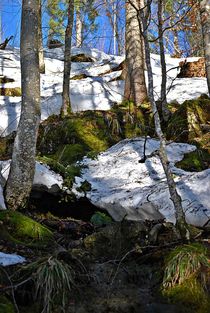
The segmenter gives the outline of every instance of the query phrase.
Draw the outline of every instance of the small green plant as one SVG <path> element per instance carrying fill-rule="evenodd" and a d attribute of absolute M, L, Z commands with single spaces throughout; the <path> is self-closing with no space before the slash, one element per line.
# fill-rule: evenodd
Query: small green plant
<path fill-rule="evenodd" d="M 111 223 L 112 221 L 111 217 L 110 217 L 104 213 L 97 211 L 97 213 L 96 211 L 92 217 L 91 216 L 90 222 L 96 226 L 101 226 L 106 225 Z"/>
<path fill-rule="evenodd" d="M 167 265 L 165 269 L 164 277 L 163 282 L 163 288 L 169 288 L 173 287 L 178 284 L 179 285 L 185 281 L 193 276 L 197 276 L 203 266 L 205 267 L 209 267 L 209 264 L 207 256 L 205 247 L 199 244 L 196 243 L 192 244 L 180 246 L 173 250 L 169 255 L 167 261 Z"/>
<path fill-rule="evenodd" d="M 197 313 L 200 312 L 205 313 L 209 312 L 210 306 L 209 296 L 206 291 L 206 279 L 209 267 L 209 263 L 207 255 L 207 251 L 203 245 L 196 243 L 184 245 L 178 247 L 172 251 L 170 253 L 166 260 L 166 266 L 164 274 L 162 292 L 164 296 L 168 297 L 171 301 L 176 302 L 180 302 L 189 305 L 195 309 Z"/>
<path fill-rule="evenodd" d="M 65 313 L 65 308 L 67 304 L 67 300 L 70 293 L 72 289 L 75 285 L 74 276 L 75 278 L 75 273 L 71 266 L 62 261 L 52 256 L 51 257 L 43 258 L 26 266 L 25 269 L 31 274 L 35 284 L 35 298 L 40 300 L 42 304 L 42 309 L 41 313 L 51 313 L 54 306 L 59 305 L 62 309 Z"/>

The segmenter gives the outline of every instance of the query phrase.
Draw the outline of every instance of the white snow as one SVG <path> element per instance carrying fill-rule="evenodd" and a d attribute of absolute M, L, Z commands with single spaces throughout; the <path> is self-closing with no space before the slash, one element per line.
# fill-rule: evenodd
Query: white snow
<path fill-rule="evenodd" d="M 7 266 L 16 264 L 21 263 L 23 263 L 27 260 L 23 257 L 15 254 L 9 254 L 0 252 L 0 265 L 3 266 Z"/>
<path fill-rule="evenodd" d="M 93 160 L 85 158 L 83 162 L 86 167 L 83 171 L 82 177 L 77 178 L 72 191 L 79 197 L 84 196 L 84 193 L 79 193 L 77 189 L 85 179 L 91 184 L 91 191 L 86 193 L 91 202 L 97 206 L 108 211 L 111 216 L 116 220 L 120 220 L 126 215 L 126 219 L 132 219 L 137 220 L 142 219 L 142 212 L 144 212 L 144 219 L 151 219 L 155 215 L 150 211 L 155 208 L 169 221 L 175 223 L 174 208 L 169 193 L 164 172 L 158 156 L 155 151 L 159 148 L 159 141 L 148 137 L 146 145 L 146 152 L 147 158 L 145 162 L 139 162 L 143 157 L 144 138 L 137 138 L 123 140 L 103 153 L 98 156 L 97 160 Z M 167 152 L 173 174 L 177 185 L 177 189 L 182 199 L 182 204 L 186 215 L 186 219 L 188 223 L 198 226 L 202 226 L 207 222 L 210 217 L 210 203 L 209 199 L 210 181 L 210 169 L 197 173 L 187 172 L 175 167 L 175 163 L 183 158 L 184 154 L 196 150 L 195 146 L 179 143 L 169 143 L 167 146 Z M 150 209 L 147 208 L 150 203 Z"/>
<path fill-rule="evenodd" d="M 80 74 L 84 74 L 89 77 L 79 80 L 71 80 L 70 84 L 71 88 L 71 97 L 72 109 L 74 112 L 88 110 L 109 110 L 113 103 L 120 103 L 123 98 L 124 81 L 111 81 L 120 76 L 121 71 L 107 73 L 109 70 L 114 68 L 124 60 L 124 57 L 108 55 L 96 49 L 80 48 L 72 47 L 72 55 L 83 54 L 92 58 L 93 62 L 72 62 L 71 77 Z M 41 74 L 41 94 L 42 120 L 53 114 L 59 114 L 62 100 L 63 58 L 64 52 L 63 47 L 50 50 L 46 49 L 45 54 L 46 74 Z M 180 103 L 187 99 L 197 98 L 200 94 L 208 92 L 206 78 L 195 78 L 175 79 L 178 73 L 177 67 L 181 59 L 172 58 L 167 55 L 166 59 L 168 74 L 168 88 L 170 88 L 168 95 L 168 103 L 175 100 Z M 21 97 L 10 97 L 0 96 L 0 136 L 4 136 L 16 130 L 19 119 L 21 108 Z M 5 84 L 1 87 L 21 87 L 20 60 L 19 49 L 8 50 L 0 50 L 0 74 L 14 79 L 16 82 Z M 156 100 L 160 91 L 161 72 L 160 67 L 160 60 L 158 55 L 152 55 L 152 61 Z M 189 58 L 190 62 L 199 58 Z"/>
<path fill-rule="evenodd" d="M 62 188 L 63 183 L 63 179 L 61 175 L 57 174 L 48 167 L 47 165 L 36 162 L 35 173 L 33 184 L 33 189 L 40 190 L 44 190 L 49 192 L 50 193 L 55 193 L 59 192 Z M 10 164 L 11 160 L 6 160 L 8 161 L 0 161 L 1 167 L 1 173 L 5 180 L 7 180 L 9 174 Z M 1 206 L 4 210 L 3 203 L 5 202 L 1 203 L 1 189 L 0 191 L 0 208 Z"/>

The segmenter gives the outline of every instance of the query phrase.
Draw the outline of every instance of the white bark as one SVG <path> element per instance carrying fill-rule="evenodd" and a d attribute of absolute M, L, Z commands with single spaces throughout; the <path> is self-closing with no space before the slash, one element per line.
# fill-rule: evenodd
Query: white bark
<path fill-rule="evenodd" d="M 204 48 L 205 60 L 206 67 L 207 81 L 209 94 L 210 96 L 210 1 L 208 0 L 204 0 L 200 2 L 200 9 L 201 21 L 203 37 Z"/>
<path fill-rule="evenodd" d="M 76 45 L 77 47 L 81 47 L 83 42 L 83 27 L 82 16 L 80 8 L 79 7 L 76 11 Z"/>

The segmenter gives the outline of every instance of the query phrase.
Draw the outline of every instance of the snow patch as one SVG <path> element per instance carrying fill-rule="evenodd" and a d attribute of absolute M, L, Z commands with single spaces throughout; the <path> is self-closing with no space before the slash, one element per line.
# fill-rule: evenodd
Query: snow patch
<path fill-rule="evenodd" d="M 144 156 L 144 138 L 137 138 L 123 140 L 103 153 L 101 153 L 95 161 L 84 157 L 83 164 L 87 167 L 83 169 L 81 178 L 77 178 L 73 187 L 73 191 L 78 197 L 85 196 L 77 189 L 85 179 L 91 184 L 91 191 L 85 193 L 93 204 L 108 211 L 111 216 L 117 221 L 121 220 L 126 216 L 127 219 L 141 220 L 143 215 L 145 219 L 156 219 L 157 211 L 169 222 L 175 222 L 174 206 L 171 200 L 165 176 L 157 151 L 159 147 L 159 141 L 154 139 L 147 138 L 145 154 L 147 157 L 145 162 L 141 162 Z M 175 163 L 181 160 L 185 154 L 193 151 L 197 148 L 192 145 L 180 143 L 171 143 L 167 143 L 167 153 L 171 169 L 176 182 L 178 192 L 182 199 L 183 208 L 185 212 L 187 222 L 196 226 L 202 226 L 210 219 L 210 204 L 209 200 L 210 180 L 210 169 L 197 173 L 187 172 L 175 167 Z"/>
<path fill-rule="evenodd" d="M 15 254 L 9 254 L 0 252 L 0 265 L 2 266 L 6 266 L 22 263 L 23 263 L 27 260 L 23 257 Z"/>

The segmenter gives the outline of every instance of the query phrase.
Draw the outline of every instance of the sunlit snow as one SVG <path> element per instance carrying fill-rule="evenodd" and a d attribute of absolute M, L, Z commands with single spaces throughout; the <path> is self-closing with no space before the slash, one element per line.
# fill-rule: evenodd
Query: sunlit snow
<path fill-rule="evenodd" d="M 123 96 L 124 83 L 122 80 L 112 81 L 121 75 L 121 71 L 108 72 L 120 64 L 125 58 L 121 56 L 108 55 L 96 49 L 80 48 L 72 47 L 72 55 L 84 54 L 92 59 L 94 62 L 72 62 L 71 77 L 81 74 L 85 74 L 87 78 L 76 80 L 71 80 L 70 84 L 71 88 L 71 102 L 73 111 L 94 110 L 109 110 L 113 103 L 121 103 Z M 42 120 L 53 114 L 59 114 L 62 100 L 63 61 L 64 50 L 62 47 L 50 50 L 46 49 L 45 54 L 46 74 L 41 74 L 41 94 Z M 168 85 L 168 93 L 167 98 L 168 102 L 177 101 L 180 103 L 187 99 L 192 99 L 197 97 L 203 93 L 207 93 L 207 84 L 205 78 L 188 78 L 182 79 L 176 78 L 178 71 L 178 66 L 181 59 L 172 58 L 166 54 Z M 6 135 L 17 128 L 21 107 L 21 97 L 12 97 L 0 96 L 0 135 Z M 10 49 L 3 51 L 0 50 L 0 75 L 15 79 L 13 83 L 2 84 L 2 87 L 21 87 L 20 60 L 19 49 Z M 156 99 L 158 99 L 160 88 L 161 77 L 160 60 L 158 55 L 152 55 L 152 62 L 154 78 L 155 93 Z M 189 58 L 189 61 L 195 60 L 198 58 Z"/>

